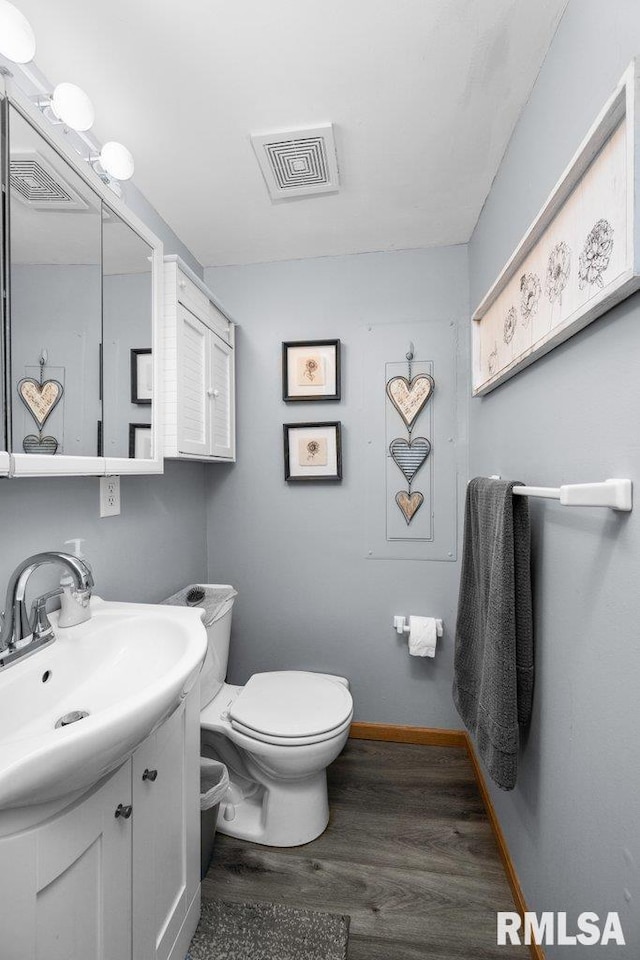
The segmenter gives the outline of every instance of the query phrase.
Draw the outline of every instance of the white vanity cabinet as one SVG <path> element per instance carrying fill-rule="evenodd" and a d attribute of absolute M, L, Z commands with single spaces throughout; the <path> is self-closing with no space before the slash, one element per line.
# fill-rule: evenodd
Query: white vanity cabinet
<path fill-rule="evenodd" d="M 120 803 L 125 807 L 131 803 L 131 765 L 129 761 L 88 796 L 40 825 L 0 839 L 0 875 L 3 879 L 2 906 L 0 910 L 0 956 L 5 960 L 112 960 L 131 957 L 132 886 L 131 865 L 132 820 L 113 815 Z"/>
<path fill-rule="evenodd" d="M 4 960 L 184 960 L 200 915 L 199 685 L 119 769 L 71 805 L 40 822 L 0 838 L 0 875 L 3 879 L 2 904 L 0 908 L 0 957 Z"/>
<path fill-rule="evenodd" d="M 165 288 L 163 334 L 164 360 L 163 397 L 164 455 L 170 458 L 233 462 L 235 458 L 235 384 L 234 323 L 228 318 L 205 285 L 178 257 L 169 256 L 165 258 Z"/>

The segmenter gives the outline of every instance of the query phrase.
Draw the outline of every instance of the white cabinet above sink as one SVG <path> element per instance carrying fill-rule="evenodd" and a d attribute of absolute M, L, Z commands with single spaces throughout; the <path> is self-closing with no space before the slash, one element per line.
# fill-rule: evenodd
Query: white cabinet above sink
<path fill-rule="evenodd" d="M 165 258 L 165 295 L 163 329 L 164 363 L 163 401 L 164 455 L 170 458 L 233 463 L 235 455 L 235 326 L 203 282 L 176 255 Z"/>

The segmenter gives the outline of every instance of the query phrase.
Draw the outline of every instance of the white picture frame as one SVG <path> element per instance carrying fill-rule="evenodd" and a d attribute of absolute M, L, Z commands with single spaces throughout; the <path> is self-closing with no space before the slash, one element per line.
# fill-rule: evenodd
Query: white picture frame
<path fill-rule="evenodd" d="M 633 60 L 527 232 L 472 316 L 472 395 L 483 396 L 602 315 L 640 287 L 640 251 L 636 239 L 640 225 L 640 209 L 636 196 L 640 179 L 640 126 L 638 114 L 640 88 L 638 62 Z"/>

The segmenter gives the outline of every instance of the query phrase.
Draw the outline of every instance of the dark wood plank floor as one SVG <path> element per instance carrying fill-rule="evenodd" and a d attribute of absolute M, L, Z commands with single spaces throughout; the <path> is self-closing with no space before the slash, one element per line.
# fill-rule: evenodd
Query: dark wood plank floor
<path fill-rule="evenodd" d="M 468 758 L 463 749 L 351 740 L 340 757 L 329 769 L 330 823 L 325 833 L 312 843 L 296 848 L 270 848 L 216 835 L 213 864 L 203 884 L 203 897 L 231 900 L 277 902 L 351 916 L 348 960 L 525 960 L 529 948 L 495 946 L 496 911 L 515 909 Z"/>

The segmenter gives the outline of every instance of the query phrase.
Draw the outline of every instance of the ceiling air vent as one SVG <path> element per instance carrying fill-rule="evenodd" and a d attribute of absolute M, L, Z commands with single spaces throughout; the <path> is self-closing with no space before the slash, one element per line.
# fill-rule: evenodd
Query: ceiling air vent
<path fill-rule="evenodd" d="M 80 210 L 87 209 L 87 205 L 81 197 L 39 153 L 33 151 L 22 153 L 12 154 L 10 162 L 10 182 L 13 195 L 24 204 L 34 209 L 47 210 Z"/>
<path fill-rule="evenodd" d="M 252 145 L 272 199 L 278 200 L 338 192 L 339 187 L 338 169 L 332 124 L 326 124 L 315 128 L 251 136 Z"/>

